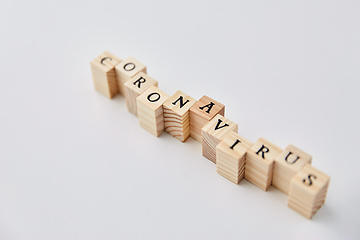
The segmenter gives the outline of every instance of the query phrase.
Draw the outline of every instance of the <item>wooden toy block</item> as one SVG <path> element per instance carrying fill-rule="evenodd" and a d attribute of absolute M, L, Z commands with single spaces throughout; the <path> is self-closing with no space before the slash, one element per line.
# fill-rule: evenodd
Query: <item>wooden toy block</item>
<path fill-rule="evenodd" d="M 286 194 L 289 194 L 291 180 L 306 164 L 311 163 L 312 157 L 307 153 L 292 145 L 289 145 L 282 153 L 275 158 L 274 165 L 274 170 L 273 174 L 272 185 L 280 190 Z"/>
<path fill-rule="evenodd" d="M 174 137 L 183 142 L 185 142 L 190 135 L 190 117 L 189 110 L 196 102 L 196 100 L 180 91 L 178 91 L 166 101 L 163 106 L 164 108 L 164 113 L 165 131 L 172 135 Z"/>
<path fill-rule="evenodd" d="M 141 72 L 147 73 L 146 66 L 132 57 L 128 57 L 128 58 L 124 60 L 115 66 L 116 76 L 118 89 L 120 94 L 125 95 L 124 84 L 128 81 L 134 76 L 138 73 Z"/>
<path fill-rule="evenodd" d="M 308 163 L 292 180 L 289 195 L 288 206 L 308 219 L 311 219 L 314 215 L 321 207 L 324 204 L 330 180 L 330 177 L 318 170 L 313 167 Z"/>
<path fill-rule="evenodd" d="M 225 106 L 222 104 L 212 99 L 207 96 L 204 96 L 196 102 L 190 109 L 190 136 L 196 140 L 200 142 L 202 141 L 201 134 L 201 128 L 218 114 L 224 116 L 225 110 Z"/>
<path fill-rule="evenodd" d="M 270 187 L 272 181 L 273 173 L 274 160 L 282 151 L 282 149 L 267 140 L 261 137 L 247 152 L 245 168 L 245 179 L 246 179 L 261 189 L 265 191 Z"/>
<path fill-rule="evenodd" d="M 209 122 L 202 128 L 202 155 L 210 160 L 215 163 L 216 163 L 216 147 L 226 136 L 228 134 L 233 131 L 237 133 L 238 129 L 238 125 L 236 124 L 219 114 L 218 114 Z"/>
<path fill-rule="evenodd" d="M 158 82 L 143 72 L 140 72 L 137 74 L 124 84 L 125 95 L 126 99 L 127 110 L 136 116 L 138 116 L 136 98 L 143 92 L 151 86 L 158 86 Z"/>
<path fill-rule="evenodd" d="M 100 55 L 90 62 L 94 86 L 96 90 L 109 98 L 113 98 L 118 92 L 115 70 L 114 66 L 122 60 L 109 52 L 105 51 Z"/>
<path fill-rule="evenodd" d="M 216 146 L 216 159 L 217 173 L 218 173 L 229 180 L 237 184 L 242 180 L 245 172 L 245 159 L 247 150 L 252 146 L 252 143 L 248 140 L 242 137 L 235 132 L 231 132 Z"/>
<path fill-rule="evenodd" d="M 140 126 L 152 134 L 157 137 L 161 135 L 165 128 L 164 122 L 163 109 L 163 104 L 170 96 L 159 89 L 153 85 L 146 90 L 136 99 L 137 103 L 138 115 Z"/>

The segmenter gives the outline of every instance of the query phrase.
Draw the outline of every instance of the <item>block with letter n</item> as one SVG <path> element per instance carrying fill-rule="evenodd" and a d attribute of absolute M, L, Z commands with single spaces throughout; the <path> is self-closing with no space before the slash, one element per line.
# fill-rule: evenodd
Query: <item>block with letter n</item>
<path fill-rule="evenodd" d="M 190 135 L 190 117 L 189 110 L 197 101 L 193 98 L 180 91 L 178 91 L 166 101 L 163 106 L 164 110 L 165 131 L 172 135 L 174 137 L 183 142 L 187 140 Z"/>

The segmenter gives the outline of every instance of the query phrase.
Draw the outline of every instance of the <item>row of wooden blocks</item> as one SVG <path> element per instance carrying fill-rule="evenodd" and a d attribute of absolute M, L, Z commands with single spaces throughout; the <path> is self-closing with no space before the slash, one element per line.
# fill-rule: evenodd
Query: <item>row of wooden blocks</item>
<path fill-rule="evenodd" d="M 165 131 L 184 143 L 190 136 L 201 143 L 203 156 L 216 163 L 217 172 L 237 185 L 244 178 L 258 187 L 265 191 L 272 185 L 288 195 L 288 206 L 309 219 L 318 211 L 325 201 L 330 179 L 327 175 L 311 166 L 312 157 L 307 153 L 292 145 L 283 150 L 268 140 L 261 138 L 253 143 L 238 134 L 238 125 L 225 117 L 225 106 L 211 98 L 204 96 L 197 101 L 193 98 L 180 91 L 170 96 L 158 88 L 158 82 L 147 75 L 146 66 L 132 57 L 122 60 L 109 52 L 105 52 L 90 62 L 95 89 L 111 99 L 118 93 L 125 95 L 127 109 L 139 118 L 139 125 L 158 138 Z"/>

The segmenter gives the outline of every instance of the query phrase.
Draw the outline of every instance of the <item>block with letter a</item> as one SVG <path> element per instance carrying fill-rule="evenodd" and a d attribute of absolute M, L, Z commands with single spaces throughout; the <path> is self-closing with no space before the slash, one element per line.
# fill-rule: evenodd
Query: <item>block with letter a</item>
<path fill-rule="evenodd" d="M 224 116 L 225 112 L 225 106 L 222 104 L 212 99 L 207 96 L 204 96 L 196 102 L 190 109 L 190 133 L 191 137 L 200 142 L 202 141 L 201 135 L 201 131 L 202 127 L 212 119 L 218 114 Z"/>

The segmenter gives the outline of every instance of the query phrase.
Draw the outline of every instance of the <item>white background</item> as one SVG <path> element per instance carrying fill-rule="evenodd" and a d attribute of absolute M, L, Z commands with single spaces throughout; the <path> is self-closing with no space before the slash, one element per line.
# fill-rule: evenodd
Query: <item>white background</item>
<path fill-rule="evenodd" d="M 360 233 L 359 149 L 360 11 L 359 1 L 162 1 L 3 1 L 0 11 L 0 240 L 45 239 L 243 239 L 256 238 L 281 239 L 357 239 Z M 216 173 L 216 166 L 201 155 L 201 145 L 191 138 L 184 144 L 165 133 L 157 139 L 141 128 L 136 117 L 127 112 L 124 98 L 120 95 L 111 101 L 95 91 L 93 87 L 89 62 L 106 49 L 123 59 L 131 55 L 147 66 L 149 75 L 159 81 L 159 88 L 171 95 L 179 89 L 197 100 L 205 94 L 226 105 L 226 117 L 239 124 L 239 134 L 254 142 L 261 136 L 284 148 L 290 143 L 313 155 L 313 166 L 332 177 L 326 202 L 310 222 L 287 207 L 287 196 L 273 187 L 264 192 L 245 180 L 237 186 Z"/>

